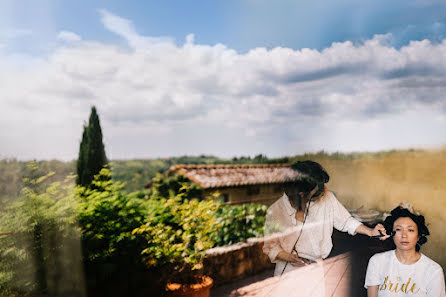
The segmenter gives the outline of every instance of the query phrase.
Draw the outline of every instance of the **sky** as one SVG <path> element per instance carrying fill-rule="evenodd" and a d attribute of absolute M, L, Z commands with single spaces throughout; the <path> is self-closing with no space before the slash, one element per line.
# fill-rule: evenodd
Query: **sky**
<path fill-rule="evenodd" d="M 148 1 L 110 1 L 0 0 L 0 158 L 73 160 L 77 158 L 80 140 L 92 106 L 96 106 L 100 117 L 108 159 L 134 159 L 206 154 L 226 158 L 263 154 L 269 157 L 279 157 L 323 150 L 327 152 L 348 152 L 419 148 L 427 149 L 444 147 L 446 139 L 446 1 L 441 0 L 336 0 L 298 1 L 294 0 Z"/>

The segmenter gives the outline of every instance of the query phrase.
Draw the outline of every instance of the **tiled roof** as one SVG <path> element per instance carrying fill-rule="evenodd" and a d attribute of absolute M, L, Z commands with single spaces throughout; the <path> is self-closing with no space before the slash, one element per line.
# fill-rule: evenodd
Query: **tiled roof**
<path fill-rule="evenodd" d="M 239 164 L 237 165 L 175 165 L 170 168 L 168 172 L 175 172 L 180 174 L 192 181 L 196 183 L 203 188 L 212 188 L 249 185 L 281 183 L 290 182 L 300 175 L 299 173 L 291 169 L 288 164 Z"/>

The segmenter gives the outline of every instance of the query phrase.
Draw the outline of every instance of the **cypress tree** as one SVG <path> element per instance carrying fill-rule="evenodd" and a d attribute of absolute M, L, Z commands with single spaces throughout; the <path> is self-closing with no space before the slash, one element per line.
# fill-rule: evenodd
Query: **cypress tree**
<path fill-rule="evenodd" d="M 79 153 L 77 164 L 77 184 L 83 186 L 89 186 L 94 178 L 94 175 L 98 174 L 103 167 L 107 164 L 107 160 L 104 145 L 102 139 L 103 137 L 98 114 L 95 107 L 93 105 L 90 115 L 88 125 L 84 125 L 84 129 L 81 144 L 80 142 Z"/>
<path fill-rule="evenodd" d="M 82 139 L 80 144 L 78 157 L 77 164 L 77 174 L 76 183 L 79 185 L 84 185 L 82 186 L 88 185 L 87 179 L 88 173 L 86 172 L 87 170 L 86 158 L 87 156 L 87 144 L 88 140 L 87 136 L 88 126 L 84 124 Z"/>

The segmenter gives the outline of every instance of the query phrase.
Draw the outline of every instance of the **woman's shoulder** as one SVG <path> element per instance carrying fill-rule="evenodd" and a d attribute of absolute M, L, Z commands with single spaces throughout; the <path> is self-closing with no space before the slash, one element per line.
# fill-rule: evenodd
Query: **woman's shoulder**
<path fill-rule="evenodd" d="M 272 203 L 270 207 L 280 207 L 284 205 L 285 201 L 287 198 L 286 194 L 284 194 L 278 198 L 274 203 Z"/>
<path fill-rule="evenodd" d="M 267 208 L 269 213 L 274 213 L 278 211 L 281 212 L 285 210 L 286 208 L 286 202 L 288 202 L 284 199 L 287 199 L 286 195 L 283 195 L 279 198 Z"/>
<path fill-rule="evenodd" d="M 336 201 L 338 200 L 337 197 L 336 193 L 332 191 L 327 189 L 324 193 L 325 194 L 321 197 L 329 200 L 333 200 Z"/>
<path fill-rule="evenodd" d="M 337 200 L 335 194 L 331 191 L 327 189 L 323 193 L 319 198 L 315 200 L 314 198 L 312 201 L 312 203 L 317 204 L 317 203 L 320 204 L 329 203 L 335 200 Z"/>
<path fill-rule="evenodd" d="M 427 269 L 433 273 L 436 271 L 443 271 L 443 270 L 440 264 L 439 264 L 427 256 L 421 253 L 421 259 L 420 259 L 425 266 L 426 266 L 426 270 Z"/>
<path fill-rule="evenodd" d="M 339 203 L 335 193 L 329 190 L 326 190 L 322 196 L 314 202 L 314 204 L 324 206 L 333 206 Z"/>
<path fill-rule="evenodd" d="M 379 262 L 383 261 L 387 261 L 391 260 L 393 256 L 395 251 L 394 250 L 390 250 L 388 251 L 382 252 L 374 254 L 370 259 L 370 261 L 375 261 Z"/>

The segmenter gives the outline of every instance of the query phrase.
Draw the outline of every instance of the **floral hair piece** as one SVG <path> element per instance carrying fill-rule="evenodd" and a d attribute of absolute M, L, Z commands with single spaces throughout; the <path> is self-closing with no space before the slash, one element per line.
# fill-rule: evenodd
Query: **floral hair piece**
<path fill-rule="evenodd" d="M 404 201 L 399 204 L 399 205 L 401 208 L 405 208 L 406 209 L 413 214 L 417 215 L 418 216 L 421 214 L 417 211 L 414 211 L 412 204 L 406 201 Z"/>

